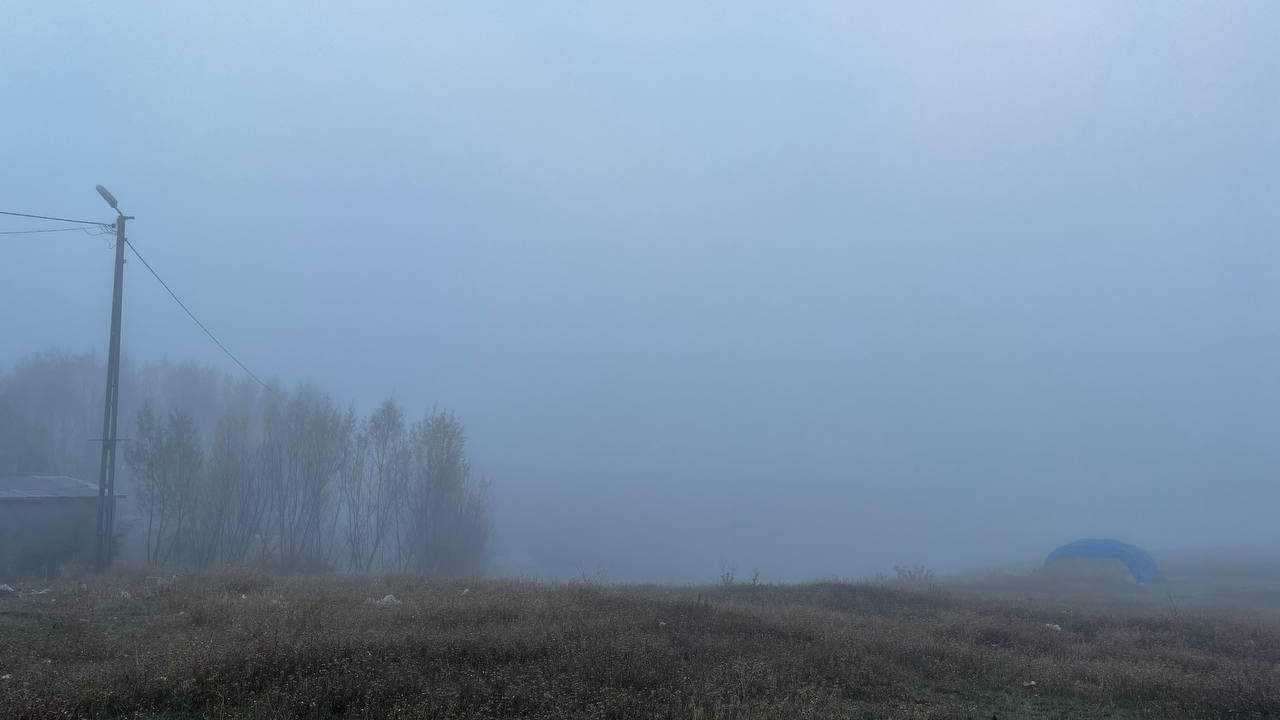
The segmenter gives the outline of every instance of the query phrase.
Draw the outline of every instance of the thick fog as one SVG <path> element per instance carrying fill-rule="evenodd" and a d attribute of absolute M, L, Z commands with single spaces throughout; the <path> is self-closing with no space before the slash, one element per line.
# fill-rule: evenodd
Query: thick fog
<path fill-rule="evenodd" d="M 869 573 L 916 561 L 941 571 L 1034 562 L 1055 545 L 1081 537 L 1114 536 L 1155 549 L 1280 544 L 1280 324 L 1280 10 L 1267 3 L 1006 3 L 607 3 L 199 4 L 21 3 L 7 8 L 0 36 L 0 209 L 112 221 L 93 185 L 106 184 L 131 216 L 129 238 L 209 327 L 259 375 L 312 381 L 363 409 L 392 394 L 414 413 L 447 407 L 465 420 L 476 469 L 491 480 L 496 511 L 493 573 L 709 582 L 725 564 L 768 580 Z M 106 352 L 113 257 L 105 235 L 0 235 L 0 368 L 49 347 Z M 237 372 L 135 261 L 125 278 L 124 351 L 134 360 L 194 360 Z M 0 231 L 43 227 L 39 222 L 5 216 Z"/>

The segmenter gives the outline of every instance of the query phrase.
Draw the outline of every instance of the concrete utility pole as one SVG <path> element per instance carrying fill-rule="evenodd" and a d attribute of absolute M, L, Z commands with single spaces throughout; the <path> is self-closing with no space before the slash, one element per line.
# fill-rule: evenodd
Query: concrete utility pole
<path fill-rule="evenodd" d="M 105 569 L 112 561 L 115 505 L 115 484 L 116 452 L 118 442 L 117 429 L 123 277 L 124 273 L 126 233 L 126 221 L 133 218 L 119 211 L 116 199 L 104 186 L 98 185 L 95 189 L 111 207 L 117 211 L 113 298 L 104 411 L 100 473 L 98 490 L 96 563 L 99 570 Z"/>

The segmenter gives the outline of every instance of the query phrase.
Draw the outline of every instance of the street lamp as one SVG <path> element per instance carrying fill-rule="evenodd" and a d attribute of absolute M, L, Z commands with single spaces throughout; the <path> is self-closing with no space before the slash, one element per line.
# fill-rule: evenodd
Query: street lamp
<path fill-rule="evenodd" d="M 99 195 L 107 202 L 110 207 L 120 213 L 120 212 L 117 206 L 117 202 L 114 196 L 102 185 L 97 185 L 96 189 Z"/>

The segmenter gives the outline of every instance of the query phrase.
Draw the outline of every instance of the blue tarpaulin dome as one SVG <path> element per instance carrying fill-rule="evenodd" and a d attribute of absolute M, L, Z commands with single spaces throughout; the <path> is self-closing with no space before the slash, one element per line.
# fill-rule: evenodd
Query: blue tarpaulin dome
<path fill-rule="evenodd" d="M 1138 547 L 1113 539 L 1081 539 L 1055 549 L 1046 560 L 1046 566 L 1057 561 L 1079 558 L 1098 559 L 1114 559 L 1123 563 L 1137 582 L 1144 583 L 1159 581 L 1162 577 L 1158 566 L 1153 558 L 1145 551 Z"/>

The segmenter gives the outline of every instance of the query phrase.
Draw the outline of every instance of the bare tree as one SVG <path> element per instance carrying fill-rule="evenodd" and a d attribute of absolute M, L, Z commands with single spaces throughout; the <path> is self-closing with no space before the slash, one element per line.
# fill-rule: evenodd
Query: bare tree
<path fill-rule="evenodd" d="M 403 413 L 394 400 L 388 399 L 363 423 L 354 440 L 351 460 L 344 475 L 342 488 L 345 508 L 345 527 L 350 566 L 357 571 L 369 571 L 377 564 L 398 519 L 408 482 L 409 460 Z"/>
<path fill-rule="evenodd" d="M 163 564 L 170 560 L 188 560 L 195 546 L 192 529 L 194 525 L 203 465 L 203 454 L 194 425 L 188 415 L 172 411 L 165 422 L 158 421 L 149 405 L 144 405 L 138 414 L 134 441 L 125 448 L 125 461 L 135 475 L 135 489 L 139 496 L 139 502 L 147 516 L 146 556 L 148 564 Z"/>
<path fill-rule="evenodd" d="M 219 419 L 214 435 L 201 505 L 201 535 L 196 563 L 201 566 L 216 564 L 242 565 L 259 535 L 265 514 L 261 489 L 255 469 L 252 411 L 255 393 L 251 387 L 241 386 Z"/>
<path fill-rule="evenodd" d="M 415 425 L 411 433 L 412 463 L 405 515 L 402 522 L 406 549 L 400 565 L 406 569 L 437 574 L 458 575 L 482 571 L 487 555 L 486 543 L 488 534 L 487 487 L 483 481 L 477 483 L 472 480 L 470 463 L 466 456 L 466 436 L 463 426 L 456 416 L 448 412 L 432 412 Z"/>
<path fill-rule="evenodd" d="M 172 506 L 175 510 L 173 532 L 159 559 L 162 563 L 172 558 L 179 561 L 190 561 L 195 553 L 197 511 L 203 477 L 203 452 L 194 422 L 187 413 L 174 411 L 170 413 L 166 429 L 165 460 L 164 469 L 169 478 L 165 485 L 172 494 Z"/>
<path fill-rule="evenodd" d="M 139 506 L 146 515 L 146 564 L 153 564 L 156 553 L 157 520 L 160 532 L 164 529 L 168 514 L 168 494 L 163 486 L 164 476 L 161 461 L 164 441 L 163 428 L 156 419 L 150 405 L 145 405 L 138 412 L 132 442 L 125 445 L 124 458 L 134 477 L 134 486 Z"/>
<path fill-rule="evenodd" d="M 264 420 L 263 455 L 266 487 L 270 496 L 272 545 L 266 549 L 276 564 L 289 569 L 315 569 L 328 567 L 336 520 L 331 495 L 348 458 L 355 415 L 338 411 L 328 396 L 309 386 L 294 391 L 286 400 L 276 401 Z"/>

